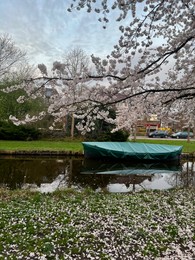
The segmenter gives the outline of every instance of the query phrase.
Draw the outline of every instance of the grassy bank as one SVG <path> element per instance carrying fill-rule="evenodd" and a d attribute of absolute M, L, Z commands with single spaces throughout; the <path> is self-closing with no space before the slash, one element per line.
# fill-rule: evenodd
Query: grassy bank
<path fill-rule="evenodd" d="M 48 141 L 44 140 L 46 141 L 0 141 L 0 150 L 13 151 L 22 151 L 20 150 L 30 151 L 34 150 L 35 151 L 65 151 L 82 152 L 83 148 L 80 140 L 75 140 L 53 141 Z M 137 139 L 136 142 L 140 142 L 160 144 L 179 145 L 183 145 L 183 152 L 190 153 L 195 152 L 195 141 L 186 142 L 188 141 L 186 140 L 176 140 L 164 139 L 160 140 L 150 139 Z"/>
<path fill-rule="evenodd" d="M 81 143 L 79 139 L 79 141 L 34 141 L 6 141 L 2 140 L 4 141 L 0 141 L 0 150 L 13 151 L 19 151 L 23 150 L 30 151 L 34 150 L 37 151 L 66 151 L 81 152 L 83 148 Z"/>
<path fill-rule="evenodd" d="M 1 230 L 0 239 L 0 259 L 102 259 L 173 259 L 194 259 L 195 255 L 195 223 L 194 212 L 195 202 L 194 200 L 195 190 L 180 190 L 158 191 L 130 194 L 104 194 L 89 192 L 59 191 L 52 194 L 47 194 L 31 193 L 23 191 L 13 191 L 0 190 L 0 226 Z"/>

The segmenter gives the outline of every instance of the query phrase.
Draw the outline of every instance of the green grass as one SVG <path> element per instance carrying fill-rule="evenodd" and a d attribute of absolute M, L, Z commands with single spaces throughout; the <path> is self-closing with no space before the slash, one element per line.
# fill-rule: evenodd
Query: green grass
<path fill-rule="evenodd" d="M 48 141 L 47 140 L 41 141 L 6 141 L 2 140 L 4 141 L 0 141 L 0 150 L 13 151 L 17 151 L 21 150 L 32 151 L 32 150 L 39 151 L 65 151 L 82 152 L 83 148 L 80 140 L 76 140 Z M 152 143 L 157 144 L 179 145 L 183 145 L 183 152 L 188 153 L 190 153 L 195 152 L 195 141 L 186 142 L 188 141 L 186 140 L 182 140 L 164 139 L 160 140 L 150 139 L 137 139 L 136 142 Z"/>
<path fill-rule="evenodd" d="M 194 198 L 195 194 L 195 189 L 181 190 L 157 191 L 152 191 L 129 194 L 108 194 L 89 192 L 58 191 L 52 194 L 31 193 L 28 191 L 9 191 L 0 189 L 0 259 L 95 259 L 108 260 L 115 259 L 161 259 L 194 259 L 195 240 L 194 231 L 195 224 L 194 213 L 195 202 Z"/>
<path fill-rule="evenodd" d="M 6 141 L 2 140 L 4 141 L 0 141 L 0 150 L 13 151 L 17 151 L 21 150 L 32 151 L 32 150 L 39 151 L 66 151 L 81 152 L 83 148 L 82 149 L 82 145 L 80 141 Z"/>

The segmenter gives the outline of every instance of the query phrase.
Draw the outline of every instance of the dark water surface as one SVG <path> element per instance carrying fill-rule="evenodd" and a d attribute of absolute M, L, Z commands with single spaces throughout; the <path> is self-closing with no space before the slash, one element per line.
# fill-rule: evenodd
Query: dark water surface
<path fill-rule="evenodd" d="M 34 157 L 18 156 L 0 156 L 0 186 L 9 188 L 10 189 L 28 189 L 37 190 L 43 192 L 51 192 L 59 188 L 69 188 L 73 187 L 79 190 L 86 187 L 89 187 L 97 191 L 106 190 L 110 192 L 124 192 L 137 191 L 147 189 L 167 189 L 175 187 L 186 187 L 195 186 L 195 163 L 192 161 L 184 161 L 172 163 L 155 163 L 151 164 L 137 163 L 127 163 L 107 162 L 87 160 L 74 157 L 53 157 L 55 156 L 48 157 L 38 156 Z"/>

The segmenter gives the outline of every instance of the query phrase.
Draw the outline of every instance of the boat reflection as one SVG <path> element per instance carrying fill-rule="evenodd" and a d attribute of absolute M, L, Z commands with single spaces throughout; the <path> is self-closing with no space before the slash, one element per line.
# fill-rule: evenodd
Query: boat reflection
<path fill-rule="evenodd" d="M 83 166 L 80 173 L 85 174 L 90 173 L 90 174 L 94 173 L 99 174 L 140 174 L 145 173 L 150 174 L 159 173 L 163 173 L 167 172 L 168 173 L 177 171 L 181 169 L 179 162 L 175 161 L 171 163 L 162 163 L 158 162 L 154 163 L 146 163 L 120 162 L 115 163 L 113 162 L 107 161 L 101 162 L 103 161 L 85 159 L 83 162 Z"/>
<path fill-rule="evenodd" d="M 167 176 L 175 175 L 181 172 L 181 167 L 178 162 L 166 163 L 148 163 L 140 164 L 126 163 L 119 163 L 103 162 L 91 160 L 84 160 L 82 169 L 81 174 L 85 180 L 86 179 L 92 178 L 95 180 L 99 179 L 99 187 L 97 187 L 97 190 L 107 190 L 111 192 L 123 192 L 134 191 L 142 189 L 163 188 L 161 189 L 173 187 L 168 184 L 165 180 Z M 155 184 L 155 180 L 157 180 L 158 188 Z"/>

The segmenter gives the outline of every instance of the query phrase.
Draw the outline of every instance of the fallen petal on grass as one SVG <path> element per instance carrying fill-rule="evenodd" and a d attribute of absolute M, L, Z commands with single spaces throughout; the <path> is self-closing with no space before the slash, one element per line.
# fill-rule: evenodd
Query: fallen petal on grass
<path fill-rule="evenodd" d="M 190 189 L 186 190 L 176 189 L 177 190 L 157 191 L 150 191 L 131 194 L 106 194 L 91 192 L 58 191 L 51 194 L 44 194 L 22 191 L 16 191 L 0 190 L 0 257 L 3 259 L 159 259 L 195 259 L 195 221 L 194 212 L 195 200 L 194 202 L 195 189 Z"/>

